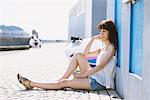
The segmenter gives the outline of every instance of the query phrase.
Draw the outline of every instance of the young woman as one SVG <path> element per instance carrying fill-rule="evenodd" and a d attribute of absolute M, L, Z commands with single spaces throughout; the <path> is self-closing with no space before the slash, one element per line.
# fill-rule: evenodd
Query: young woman
<path fill-rule="evenodd" d="M 115 73 L 116 59 L 117 61 L 116 54 L 118 45 L 118 41 L 117 32 L 114 22 L 111 20 L 104 20 L 97 27 L 100 34 L 97 35 L 93 37 L 92 38 L 86 47 L 83 53 L 84 54 L 79 53 L 74 55 L 70 63 L 68 68 L 65 73 L 59 80 L 58 82 L 52 83 L 40 83 L 34 82 L 23 77 L 19 74 L 18 73 L 17 77 L 20 83 L 26 87 L 26 89 L 32 89 L 35 87 L 45 89 L 60 89 L 70 87 L 68 88 L 80 89 L 95 90 L 99 90 L 107 88 L 111 88 L 114 89 L 114 81 Z M 101 48 L 93 52 L 89 52 L 92 44 L 95 39 L 102 40 L 103 44 L 103 48 Z M 97 56 L 96 66 L 94 67 L 90 67 L 90 65 L 88 62 L 86 57 L 90 57 L 88 56 Z M 76 73 L 75 71 L 77 68 L 78 66 L 80 70 L 80 73 Z M 74 77 L 74 79 L 70 80 L 68 79 L 72 74 Z"/>

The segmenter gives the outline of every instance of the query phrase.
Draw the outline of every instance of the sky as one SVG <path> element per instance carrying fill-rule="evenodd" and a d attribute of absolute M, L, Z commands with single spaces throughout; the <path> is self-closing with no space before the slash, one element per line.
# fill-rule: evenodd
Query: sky
<path fill-rule="evenodd" d="M 39 34 L 39 37 L 43 39 L 67 39 L 68 31 L 68 22 L 69 12 L 78 0 L 0 0 L 0 24 L 3 25 L 15 25 L 20 27 L 30 34 L 34 28 Z"/>

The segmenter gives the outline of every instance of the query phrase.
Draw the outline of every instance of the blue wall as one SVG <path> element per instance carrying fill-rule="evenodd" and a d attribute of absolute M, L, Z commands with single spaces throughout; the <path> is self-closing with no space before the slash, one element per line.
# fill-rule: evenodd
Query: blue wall
<path fill-rule="evenodd" d="M 118 34 L 118 66 L 120 66 L 121 61 L 120 63 L 121 59 L 120 60 L 121 57 L 121 45 L 120 47 L 121 43 L 121 2 L 123 1 L 119 0 L 115 0 L 115 23 L 117 28 Z"/>
<path fill-rule="evenodd" d="M 143 18 L 144 14 L 143 7 L 144 7 L 143 0 L 139 0 L 139 1 L 132 5 L 131 6 L 131 21 L 130 38 L 131 36 L 130 41 L 130 69 L 129 67 L 130 72 L 134 73 L 141 76 L 142 66 L 142 47 L 143 49 L 142 45 L 143 41 L 142 43 L 143 39 Z"/>

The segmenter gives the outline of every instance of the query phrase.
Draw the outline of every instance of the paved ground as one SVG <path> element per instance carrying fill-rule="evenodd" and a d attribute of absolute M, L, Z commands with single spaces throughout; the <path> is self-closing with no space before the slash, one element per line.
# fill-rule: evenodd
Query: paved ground
<path fill-rule="evenodd" d="M 15 99 L 26 99 L 24 100 L 31 99 L 45 99 L 45 100 L 49 98 L 54 99 L 62 98 L 66 95 L 63 94 L 64 91 L 60 91 L 56 93 L 56 91 L 36 91 L 38 90 L 30 91 L 26 91 L 22 90 L 24 89 L 18 82 L 16 76 L 17 73 L 19 73 L 35 81 L 40 82 L 51 82 L 57 80 L 60 76 L 65 70 L 68 64 L 68 60 L 65 55 L 64 52 L 64 48 L 68 45 L 65 43 L 47 43 L 49 44 L 44 44 L 42 48 L 32 48 L 28 50 L 10 51 L 8 51 L 0 52 L 0 100 Z"/>
<path fill-rule="evenodd" d="M 64 53 L 64 50 L 67 45 L 66 43 L 50 43 L 42 45 L 42 48 L 32 48 L 28 50 L 8 51 L 0 52 L 0 100 L 49 100 L 93 100 L 100 99 L 101 97 L 101 100 L 110 100 L 111 99 L 111 95 L 106 91 L 100 91 L 95 93 L 81 90 L 75 91 L 69 90 L 71 91 L 60 90 L 56 91 L 52 90 L 47 91 L 43 90 L 34 90 L 28 91 L 24 90 L 24 87 L 18 83 L 16 76 L 18 72 L 24 76 L 25 76 L 34 81 L 39 82 L 52 82 L 58 79 L 63 74 L 66 69 L 69 62 L 67 58 Z"/>

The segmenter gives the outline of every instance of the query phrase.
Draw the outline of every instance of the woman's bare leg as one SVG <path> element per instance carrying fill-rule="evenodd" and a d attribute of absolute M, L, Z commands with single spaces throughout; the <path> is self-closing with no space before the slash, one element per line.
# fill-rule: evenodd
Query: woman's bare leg
<path fill-rule="evenodd" d="M 80 72 L 81 73 L 85 73 L 88 69 L 89 71 L 90 66 L 86 58 L 80 53 L 79 53 L 75 55 L 74 55 L 71 61 L 67 70 L 63 76 L 60 80 L 62 79 L 66 79 L 69 78 L 70 75 L 75 71 L 78 66 L 79 66 Z"/>
<path fill-rule="evenodd" d="M 70 88 L 79 89 L 84 89 L 91 90 L 90 83 L 89 84 L 89 79 L 87 78 L 76 78 L 78 79 L 68 80 L 65 79 L 55 83 L 42 83 L 30 82 L 30 84 L 33 88 L 34 87 L 45 89 L 60 89 L 68 87 Z"/>

